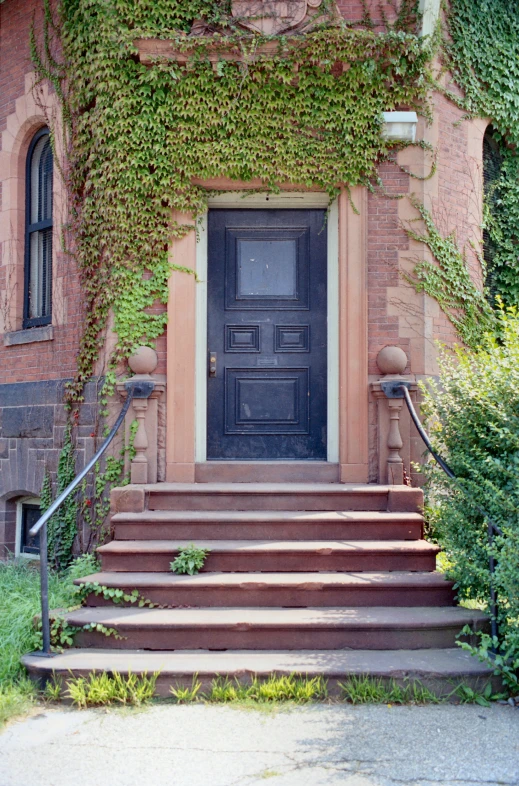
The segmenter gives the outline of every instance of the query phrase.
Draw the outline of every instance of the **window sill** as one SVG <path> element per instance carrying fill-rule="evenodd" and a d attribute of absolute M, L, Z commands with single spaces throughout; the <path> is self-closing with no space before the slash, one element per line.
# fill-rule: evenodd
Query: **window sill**
<path fill-rule="evenodd" d="M 4 334 L 4 346 L 12 346 L 33 343 L 53 340 L 53 325 L 45 325 L 45 326 L 34 328 L 30 328 L 7 333 Z"/>

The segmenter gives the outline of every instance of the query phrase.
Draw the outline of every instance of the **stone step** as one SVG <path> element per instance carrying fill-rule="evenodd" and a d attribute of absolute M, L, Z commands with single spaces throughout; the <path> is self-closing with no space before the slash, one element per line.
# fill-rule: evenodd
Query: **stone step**
<path fill-rule="evenodd" d="M 437 547 L 423 540 L 415 541 L 250 541 L 196 540 L 196 545 L 210 550 L 203 568 L 203 572 L 239 572 L 260 571 L 275 572 L 304 571 L 434 571 Z M 177 556 L 179 547 L 187 545 L 188 541 L 158 540 L 145 540 L 125 541 L 115 540 L 99 548 L 103 571 L 158 572 L 169 570 L 171 561 Z"/>
<path fill-rule="evenodd" d="M 46 679 L 52 675 L 65 681 L 72 676 L 86 676 L 93 672 L 117 672 L 121 674 L 159 674 L 156 685 L 156 695 L 170 696 L 170 686 L 191 685 L 194 678 L 200 679 L 205 690 L 213 678 L 225 676 L 246 683 L 255 675 L 264 679 L 273 674 L 283 675 L 298 674 L 308 677 L 321 676 L 327 679 L 330 695 L 339 695 L 339 684 L 354 675 L 396 680 L 400 682 L 418 680 L 440 695 L 450 695 L 461 682 L 474 688 L 480 688 L 492 679 L 492 670 L 476 658 L 456 647 L 452 649 L 386 650 L 337 650 L 333 651 L 303 650 L 294 652 L 272 651 L 229 650 L 225 652 L 191 651 L 172 652 L 168 651 L 153 652 L 140 650 L 119 651 L 110 649 L 68 649 L 47 659 L 34 654 L 23 655 L 22 661 L 33 679 Z"/>
<path fill-rule="evenodd" d="M 112 515 L 111 522 L 114 529 L 116 540 L 185 540 L 197 542 L 203 540 L 329 540 L 417 540 L 422 537 L 423 517 L 417 512 L 325 511 L 308 512 L 302 511 L 166 511 L 122 512 Z"/>
<path fill-rule="evenodd" d="M 248 606 L 281 607 L 393 606 L 439 606 L 454 605 L 453 584 L 440 573 L 389 572 L 339 573 L 252 573 L 244 575 L 236 573 L 202 573 L 192 576 L 181 576 L 170 573 L 132 572 L 100 572 L 78 580 L 74 583 L 95 582 L 108 587 L 121 588 L 128 592 L 136 588 L 145 597 L 155 603 L 177 607 L 189 606 L 200 607 L 244 607 Z M 87 600 L 88 605 L 97 606 L 110 604 L 101 596 L 90 594 Z"/>
<path fill-rule="evenodd" d="M 488 626 L 488 618 L 484 613 L 455 607 L 411 608 L 366 607 L 362 608 L 308 608 L 304 609 L 248 608 L 157 609 L 137 608 L 85 607 L 68 613 L 66 617 L 70 625 L 81 627 L 92 623 L 115 629 L 123 638 L 107 637 L 101 632 L 80 632 L 75 638 L 79 646 L 124 649 L 173 650 L 221 650 L 230 649 L 277 650 L 396 649 L 446 648 L 455 646 L 456 637 L 466 624 L 474 630 L 485 630 Z"/>
<path fill-rule="evenodd" d="M 257 482 L 280 483 L 294 482 L 298 483 L 307 482 L 333 482 L 338 483 L 340 478 L 340 465 L 336 463 L 316 461 L 274 461 L 270 462 L 262 461 L 214 461 L 195 464 L 195 482 L 200 483 L 214 482 L 253 483 Z"/>
<path fill-rule="evenodd" d="M 423 505 L 423 493 L 420 489 L 403 486 L 387 486 L 371 484 L 301 483 L 159 483 L 150 485 L 122 487 L 111 491 L 112 512 L 143 512 L 146 508 L 150 510 L 278 510 L 343 511 L 347 510 L 366 511 L 419 512 Z"/>

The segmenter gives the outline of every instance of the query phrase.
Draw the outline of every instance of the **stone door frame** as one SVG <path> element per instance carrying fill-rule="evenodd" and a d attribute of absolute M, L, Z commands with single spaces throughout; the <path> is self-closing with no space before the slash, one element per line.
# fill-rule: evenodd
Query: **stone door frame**
<path fill-rule="evenodd" d="M 210 198 L 208 208 L 215 207 L 329 207 L 327 226 L 329 291 L 328 318 L 329 322 L 328 363 L 328 462 L 340 464 L 340 482 L 368 482 L 368 386 L 367 321 L 367 196 L 365 187 L 351 188 L 351 199 L 344 188 L 331 206 L 327 195 L 321 192 L 283 189 L 279 195 L 239 193 L 259 185 L 220 179 L 203 185 L 223 192 Z M 205 463 L 206 429 L 207 330 L 207 212 L 196 220 L 196 230 L 172 242 L 170 251 L 172 263 L 196 270 L 199 281 L 184 272 L 173 271 L 169 283 L 167 352 L 167 401 L 166 480 L 170 482 L 194 482 L 196 465 Z M 190 216 L 175 212 L 173 219 L 181 223 L 195 224 Z"/>

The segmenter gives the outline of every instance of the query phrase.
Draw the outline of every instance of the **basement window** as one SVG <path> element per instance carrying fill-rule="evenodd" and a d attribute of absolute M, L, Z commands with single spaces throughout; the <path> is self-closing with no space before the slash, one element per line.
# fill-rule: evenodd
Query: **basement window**
<path fill-rule="evenodd" d="M 40 500 L 36 498 L 25 498 L 17 502 L 17 526 L 16 549 L 16 556 L 34 558 L 39 556 L 40 550 L 40 538 L 39 534 L 32 538 L 29 534 L 29 530 L 37 521 L 41 515 Z"/>

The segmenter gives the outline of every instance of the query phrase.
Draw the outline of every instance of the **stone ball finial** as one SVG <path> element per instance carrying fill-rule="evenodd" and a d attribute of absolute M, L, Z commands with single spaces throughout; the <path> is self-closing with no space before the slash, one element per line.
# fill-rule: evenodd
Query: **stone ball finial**
<path fill-rule="evenodd" d="M 145 346 L 141 346 L 136 351 L 128 360 L 129 368 L 136 374 L 152 374 L 158 365 L 158 357 L 156 352 L 153 348 Z"/>
<path fill-rule="evenodd" d="M 391 374 L 398 375 L 403 373 L 407 365 L 408 360 L 406 354 L 402 348 L 392 345 L 388 345 L 381 349 L 378 354 L 376 359 L 377 365 L 381 373 L 386 375 Z"/>

